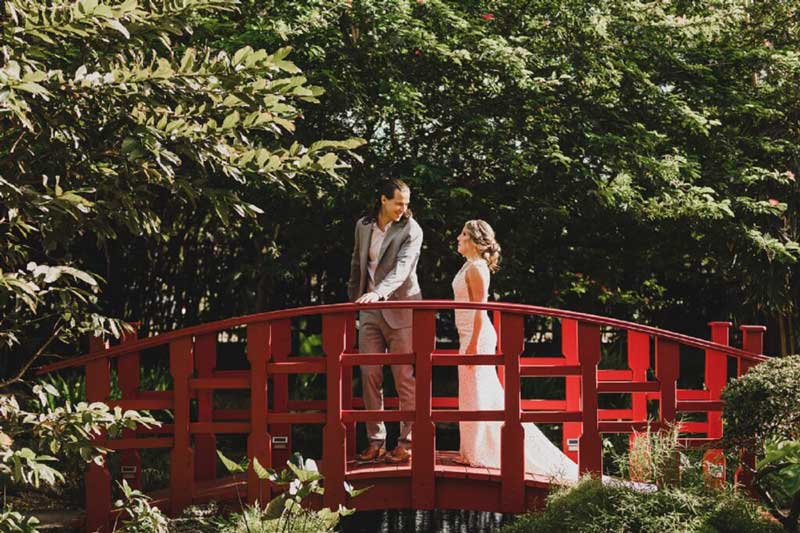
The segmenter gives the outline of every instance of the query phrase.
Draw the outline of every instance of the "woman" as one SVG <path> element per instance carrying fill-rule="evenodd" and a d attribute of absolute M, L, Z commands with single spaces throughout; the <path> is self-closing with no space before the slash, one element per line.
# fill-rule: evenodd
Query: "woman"
<path fill-rule="evenodd" d="M 458 252 L 467 260 L 452 281 L 455 301 L 487 302 L 491 272 L 497 271 L 500 255 L 500 247 L 489 224 L 482 220 L 470 220 L 465 225 L 458 239 Z M 543 434 L 534 423 L 525 423 L 524 427 L 525 433 L 525 463 L 527 472 L 546 475 L 563 482 L 574 482 L 579 478 L 577 465 L 572 461 Z M 459 377 L 459 409 L 464 410 L 504 410 L 504 392 L 494 367 L 485 365 L 463 366 L 458 367 Z M 455 462 L 468 465 L 500 468 L 502 422 L 460 422 L 460 453 Z M 485 310 L 456 310 L 455 315 L 460 344 L 459 354 L 494 354 L 497 341 L 496 333 Z"/>

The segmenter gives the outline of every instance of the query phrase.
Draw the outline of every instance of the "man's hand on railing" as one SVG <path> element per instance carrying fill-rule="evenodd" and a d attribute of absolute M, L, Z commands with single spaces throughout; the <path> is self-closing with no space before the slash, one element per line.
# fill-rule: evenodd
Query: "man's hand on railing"
<path fill-rule="evenodd" d="M 374 292 L 367 292 L 354 301 L 357 303 L 374 303 L 382 300 L 381 296 Z"/>

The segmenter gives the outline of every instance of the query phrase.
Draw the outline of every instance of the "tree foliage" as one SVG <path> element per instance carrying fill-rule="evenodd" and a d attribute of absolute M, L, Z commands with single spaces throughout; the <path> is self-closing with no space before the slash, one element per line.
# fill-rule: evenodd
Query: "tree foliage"
<path fill-rule="evenodd" d="M 30 406 L 20 405 L 15 395 L 0 394 L 0 482 L 5 493 L 8 488 L 31 486 L 37 488 L 41 486 L 54 486 L 64 482 L 66 477 L 79 475 L 82 470 L 71 472 L 65 466 L 65 461 L 75 461 L 82 466 L 92 462 L 103 465 L 109 451 L 98 438 L 104 435 L 119 437 L 124 429 L 151 428 L 162 424 L 147 414 L 131 410 L 125 411 L 118 407 L 111 409 L 106 404 L 81 402 L 76 404 L 60 399 L 56 390 L 50 385 L 35 385 L 32 390 L 34 396 Z M 36 531 L 38 520 L 34 517 L 26 517 L 15 511 L 4 501 L 0 519 L 0 531 Z"/>
<path fill-rule="evenodd" d="M 200 16 L 232 11 L 236 5 L 233 0 L 108 0 L 12 0 L 4 2 L 0 28 L 0 271 L 0 338 L 5 356 L 13 352 L 16 362 L 31 361 L 55 341 L 72 343 L 87 332 L 119 335 L 121 325 L 106 302 L 116 294 L 104 295 L 109 283 L 125 283 L 126 258 L 113 264 L 105 260 L 117 243 L 167 241 L 171 236 L 173 214 L 206 213 L 215 232 L 235 231 L 235 219 L 251 219 L 264 212 L 254 200 L 327 183 L 336 187 L 343 182 L 337 172 L 347 164 L 336 153 L 352 150 L 363 142 L 357 139 L 321 142 L 306 147 L 290 138 L 303 105 L 318 102 L 322 89 L 310 84 L 288 57 L 291 49 L 285 46 L 269 51 L 246 46 L 226 52 L 192 41 L 190 30 Z M 197 226 L 189 220 L 181 231 Z"/>
<path fill-rule="evenodd" d="M 344 189 L 321 189 L 312 195 L 268 198 L 261 204 L 269 214 L 242 221 L 238 233 L 214 232 L 203 213 L 185 213 L 172 219 L 174 240 L 156 243 L 131 242 L 110 254 L 112 265 L 137 256 L 128 277 L 113 285 L 121 315 L 143 318 L 156 330 L 264 309 L 344 300 L 353 222 L 373 200 L 376 181 L 390 173 L 411 183 L 413 208 L 426 233 L 420 271 L 425 297 L 450 297 L 449 281 L 459 262 L 453 246 L 455 234 L 467 218 L 485 218 L 495 227 L 505 253 L 504 269 L 492 282 L 498 298 L 597 312 L 703 335 L 709 319 L 768 322 L 789 349 L 796 329 L 797 220 L 798 102 L 797 14 L 790 5 L 718 1 L 701 3 L 546 1 L 449 2 L 445 1 L 302 1 L 244 2 L 241 13 L 206 19 L 196 35 L 226 49 L 293 46 L 295 60 L 326 93 L 321 106 L 304 112 L 307 129 L 297 134 L 335 138 L 353 135 L 369 140 L 364 164 L 349 171 Z"/>

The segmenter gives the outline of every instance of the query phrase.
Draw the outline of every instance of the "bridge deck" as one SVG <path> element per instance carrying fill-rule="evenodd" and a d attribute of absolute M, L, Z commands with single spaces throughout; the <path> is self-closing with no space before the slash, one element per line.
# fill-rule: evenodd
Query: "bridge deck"
<path fill-rule="evenodd" d="M 436 484 L 436 509 L 461 509 L 483 511 L 496 511 L 501 508 L 501 473 L 499 469 L 463 466 L 453 462 L 456 451 L 437 451 L 435 468 Z M 412 489 L 410 464 L 394 465 L 384 463 L 364 464 L 348 461 L 346 479 L 356 488 L 371 487 L 368 491 L 360 496 L 350 505 L 362 510 L 395 509 L 412 508 L 411 493 Z M 197 481 L 192 499 L 194 503 L 203 503 L 213 500 L 222 501 L 237 499 L 237 489 L 242 499 L 246 501 L 247 481 L 243 474 L 206 481 Z M 551 487 L 548 477 L 527 473 L 526 478 L 526 498 L 527 508 L 539 508 Z M 169 508 L 169 489 L 163 489 L 150 494 L 154 504 L 165 509 Z"/>

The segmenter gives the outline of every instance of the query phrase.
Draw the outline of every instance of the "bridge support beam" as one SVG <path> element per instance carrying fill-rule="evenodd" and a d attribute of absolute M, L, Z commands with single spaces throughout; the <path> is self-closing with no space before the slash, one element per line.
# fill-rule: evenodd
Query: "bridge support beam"
<path fill-rule="evenodd" d="M 627 352 L 628 366 L 631 370 L 632 378 L 632 382 L 643 383 L 647 381 L 647 371 L 650 366 L 650 335 L 632 331 L 627 331 Z M 634 422 L 646 422 L 648 419 L 647 406 L 647 392 L 631 392 L 632 418 Z M 629 444 L 632 448 L 637 437 L 635 433 L 631 433 L 629 439 Z"/>
<path fill-rule="evenodd" d="M 326 424 L 323 430 L 323 464 L 324 486 L 323 504 L 333 510 L 346 503 L 346 494 L 344 490 L 346 459 L 345 430 L 342 420 L 342 372 L 341 357 L 346 345 L 346 334 L 347 314 L 324 314 L 322 322 L 322 344 L 327 363 L 326 380 L 327 387 Z"/>
<path fill-rule="evenodd" d="M 140 383 L 140 355 L 137 351 L 119 357 L 117 364 L 117 376 L 122 400 L 136 400 Z M 120 452 L 122 478 L 127 481 L 130 486 L 136 489 L 141 489 L 141 458 L 138 450 L 124 450 Z M 123 332 L 121 343 L 124 344 L 136 341 L 138 336 L 136 331 L 130 332 Z M 123 439 L 136 438 L 136 430 L 127 429 L 122 432 Z M 133 325 L 138 328 L 138 323 Z"/>
<path fill-rule="evenodd" d="M 188 506 L 192 503 L 194 484 L 193 449 L 191 445 L 190 422 L 190 390 L 189 381 L 193 368 L 193 345 L 191 337 L 183 337 L 170 342 L 170 370 L 173 378 L 174 388 L 174 444 L 170 456 L 170 512 L 172 516 L 177 516 Z"/>
<path fill-rule="evenodd" d="M 524 349 L 524 316 L 517 314 L 503 313 L 501 320 L 501 336 L 505 370 L 505 418 L 501 433 L 502 512 L 522 513 L 525 509 L 525 477 L 524 430 L 521 422 L 520 365 L 520 357 Z"/>
<path fill-rule="evenodd" d="M 434 475 L 435 459 L 435 426 L 431 419 L 432 396 L 432 372 L 431 355 L 435 347 L 436 311 L 420 310 L 413 310 L 413 346 L 415 354 L 415 423 L 413 429 L 412 492 L 411 499 L 414 509 L 435 509 L 435 479 Z"/>
<path fill-rule="evenodd" d="M 581 410 L 583 414 L 582 429 L 579 445 L 579 471 L 581 475 L 587 473 L 597 476 L 602 476 L 602 446 L 598 422 L 598 386 L 597 369 L 601 354 L 600 345 L 601 340 L 599 325 L 578 322 L 577 346 L 578 356 L 581 366 Z"/>
<path fill-rule="evenodd" d="M 660 416 L 660 430 L 664 430 L 668 424 L 677 424 L 677 382 L 679 375 L 679 362 L 680 352 L 678 343 L 657 337 L 656 342 L 656 375 L 660 384 L 660 398 L 659 402 Z M 679 477 L 679 458 L 677 451 L 670 464 L 666 468 L 666 480 L 671 483 L 677 482 Z"/>
<path fill-rule="evenodd" d="M 727 357 L 725 353 L 712 350 L 705 350 L 705 384 L 709 394 L 709 400 L 719 400 L 727 381 Z M 710 322 L 711 334 L 711 341 L 718 344 L 729 345 L 729 329 L 732 322 Z M 721 412 L 708 412 L 708 438 L 718 439 L 722 437 L 722 423 Z"/>
<path fill-rule="evenodd" d="M 216 478 L 217 457 L 216 452 L 216 436 L 212 433 L 196 434 L 194 438 L 195 446 L 195 475 L 197 480 L 212 480 Z M 216 364 L 217 334 L 212 333 L 197 337 L 195 343 L 195 370 L 198 378 L 212 378 Z M 213 401 L 214 393 L 212 388 L 208 390 L 197 390 L 198 422 L 210 423 L 213 419 Z"/>
<path fill-rule="evenodd" d="M 342 409 L 349 410 L 353 409 L 353 368 L 348 367 L 344 369 L 342 381 Z M 347 319 L 345 337 L 346 335 L 345 351 L 352 351 L 356 346 L 357 338 L 355 313 L 349 313 Z M 345 424 L 346 432 L 346 456 L 351 458 L 355 456 L 356 450 L 356 422 L 350 422 Z"/>
<path fill-rule="evenodd" d="M 247 330 L 247 357 L 250 364 L 250 376 L 251 380 L 250 393 L 250 432 L 247 443 L 247 454 L 250 461 L 247 473 L 248 488 L 247 495 L 247 500 L 250 505 L 257 503 L 262 507 L 266 507 L 271 497 L 269 480 L 261 480 L 255 472 L 254 463 L 255 459 L 265 468 L 271 468 L 271 438 L 267 430 L 267 363 L 270 351 L 270 325 L 267 321 L 248 325 Z"/>
<path fill-rule="evenodd" d="M 562 353 L 568 365 L 579 365 L 578 352 L 578 321 L 570 319 L 561 319 Z M 570 443 L 578 443 L 581 435 L 581 422 L 564 422 L 562 433 L 562 450 L 574 462 L 578 463 L 578 448 Z M 580 398 L 581 376 L 565 376 L 565 392 L 566 410 L 575 412 L 580 411 Z"/>
<path fill-rule="evenodd" d="M 271 321 L 270 338 L 272 361 L 276 363 L 287 362 L 292 348 L 291 329 L 291 319 Z M 278 423 L 280 424 L 270 424 L 268 430 L 272 438 L 281 437 L 282 442 L 272 447 L 272 463 L 277 470 L 281 470 L 292 455 L 292 431 L 291 424 Z M 270 376 L 272 385 L 273 413 L 285 413 L 289 412 L 288 405 L 289 391 L 287 374 L 274 374 Z"/>
<path fill-rule="evenodd" d="M 111 510 L 111 476 L 105 460 L 101 466 L 91 462 L 87 467 L 85 474 L 86 515 L 86 531 L 98 531 L 102 533 L 109 533 L 111 529 L 109 522 L 109 517 Z M 102 358 L 92 361 L 86 365 L 86 396 L 88 402 L 108 402 L 110 391 L 110 360 Z M 89 353 L 97 352 L 106 349 L 105 342 L 99 337 L 91 337 L 89 343 Z M 97 438 L 103 438 L 103 434 Z"/>

